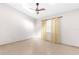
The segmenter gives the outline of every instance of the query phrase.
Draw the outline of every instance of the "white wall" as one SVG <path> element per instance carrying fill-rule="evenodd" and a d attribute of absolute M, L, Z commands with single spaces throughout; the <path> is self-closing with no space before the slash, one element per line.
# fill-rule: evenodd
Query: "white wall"
<path fill-rule="evenodd" d="M 33 22 L 30 21 L 30 17 L 29 19 L 28 17 L 21 14 L 15 10 L 9 7 L 4 4 L 0 4 L 0 45 L 13 42 L 21 40 L 28 39 L 32 33 L 34 28 Z"/>
<path fill-rule="evenodd" d="M 65 13 L 59 15 L 64 16 L 62 17 L 64 18 L 60 19 L 61 33 L 61 43 L 63 43 L 69 45 L 75 46 L 79 47 L 79 9 L 75 10 Z"/>

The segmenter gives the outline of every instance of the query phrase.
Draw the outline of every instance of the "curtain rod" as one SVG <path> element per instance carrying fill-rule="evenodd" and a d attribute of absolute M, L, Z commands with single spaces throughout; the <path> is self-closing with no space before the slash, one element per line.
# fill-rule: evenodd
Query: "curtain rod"
<path fill-rule="evenodd" d="M 63 16 L 57 16 L 59 17 L 55 16 L 52 18 L 51 18 L 43 20 L 44 21 L 50 20 L 58 18 L 63 18 Z"/>

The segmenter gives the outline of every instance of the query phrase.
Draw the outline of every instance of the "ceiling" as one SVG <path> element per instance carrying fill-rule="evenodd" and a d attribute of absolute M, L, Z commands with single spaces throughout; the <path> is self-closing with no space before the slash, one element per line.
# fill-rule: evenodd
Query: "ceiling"
<path fill-rule="evenodd" d="M 71 4 L 67 3 L 40 3 L 39 8 L 45 8 L 46 10 L 45 11 L 41 11 L 40 14 L 37 15 L 35 11 L 36 10 L 31 10 L 36 8 L 36 4 L 34 3 L 28 3 L 24 4 L 20 3 L 9 3 L 8 5 L 14 8 L 15 8 L 21 12 L 22 12 L 34 18 L 35 19 L 41 19 L 43 17 L 51 17 L 57 14 L 62 13 L 76 9 L 78 9 L 79 8 L 79 4 L 77 3 L 69 3 Z"/>

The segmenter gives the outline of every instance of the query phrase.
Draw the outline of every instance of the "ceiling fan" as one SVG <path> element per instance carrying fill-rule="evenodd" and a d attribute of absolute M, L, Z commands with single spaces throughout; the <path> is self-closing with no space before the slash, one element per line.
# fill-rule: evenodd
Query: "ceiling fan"
<path fill-rule="evenodd" d="M 39 9 L 39 3 L 36 3 L 36 8 L 34 9 L 38 15 L 39 13 L 39 11 L 43 11 L 47 9 L 43 8 Z"/>

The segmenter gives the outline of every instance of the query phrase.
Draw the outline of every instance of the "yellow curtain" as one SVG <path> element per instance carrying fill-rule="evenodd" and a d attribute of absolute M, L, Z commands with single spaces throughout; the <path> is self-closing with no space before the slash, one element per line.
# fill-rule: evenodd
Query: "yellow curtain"
<path fill-rule="evenodd" d="M 42 40 L 46 40 L 46 36 L 47 38 L 46 34 L 47 36 L 46 29 L 46 22 L 44 17 L 42 21 L 42 26 L 41 37 Z"/>
<path fill-rule="evenodd" d="M 56 16 L 52 18 L 52 25 L 51 23 L 52 27 L 51 25 L 52 32 L 52 36 L 51 41 L 53 43 L 60 43 L 60 26 L 59 22 L 60 24 L 59 20 L 60 22 L 59 17 L 56 17 Z M 41 36 L 42 40 L 46 40 L 47 38 L 46 25 L 45 17 L 44 19 L 43 17 L 42 23 L 42 27 Z"/>
<path fill-rule="evenodd" d="M 51 26 L 52 30 L 52 42 L 55 43 L 60 43 L 60 36 L 59 31 L 60 33 L 59 24 L 60 26 L 59 22 L 59 18 L 57 17 L 53 17 L 52 22 L 52 28 Z"/>

